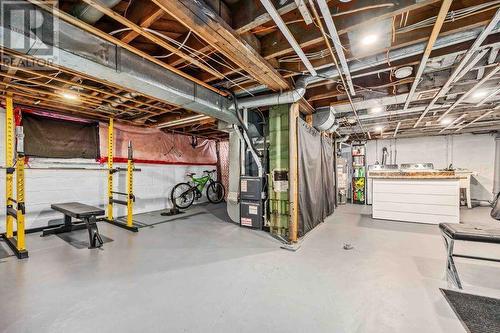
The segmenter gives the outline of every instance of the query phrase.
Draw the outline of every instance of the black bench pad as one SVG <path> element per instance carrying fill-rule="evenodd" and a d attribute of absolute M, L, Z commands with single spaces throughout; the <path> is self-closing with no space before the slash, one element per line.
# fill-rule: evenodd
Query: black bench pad
<path fill-rule="evenodd" d="M 70 203 L 51 204 L 51 208 L 64 214 L 65 215 L 70 216 L 74 218 L 79 219 L 92 216 L 100 216 L 105 214 L 105 210 L 92 206 L 76 202 L 68 202 Z"/>
<path fill-rule="evenodd" d="M 463 224 L 441 223 L 439 226 L 443 233 L 454 240 L 471 241 L 489 243 L 493 243 L 500 244 L 500 226 L 491 225 L 471 224 Z"/>

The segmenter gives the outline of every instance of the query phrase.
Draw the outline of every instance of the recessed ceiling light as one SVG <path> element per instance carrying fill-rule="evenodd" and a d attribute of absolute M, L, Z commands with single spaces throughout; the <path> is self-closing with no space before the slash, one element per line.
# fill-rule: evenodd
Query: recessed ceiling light
<path fill-rule="evenodd" d="M 441 125 L 448 125 L 454 120 L 451 118 L 443 118 L 440 122 Z"/>
<path fill-rule="evenodd" d="M 362 38 L 361 43 L 364 45 L 371 45 L 378 41 L 378 36 L 374 34 L 368 34 Z"/>
<path fill-rule="evenodd" d="M 486 90 L 479 90 L 475 92 L 472 95 L 473 98 L 480 98 L 485 97 L 488 93 L 488 91 Z"/>
<path fill-rule="evenodd" d="M 395 70 L 394 74 L 396 78 L 400 79 L 408 77 L 412 74 L 413 70 L 414 69 L 410 66 L 403 66 L 405 67 L 401 67 Z"/>
<path fill-rule="evenodd" d="M 384 106 L 376 106 L 371 108 L 370 107 L 369 112 L 373 114 L 377 114 L 383 112 L 385 110 Z"/>
<path fill-rule="evenodd" d="M 65 92 L 61 92 L 61 96 L 66 99 L 76 101 L 74 100 L 78 100 L 79 96 L 75 94 L 70 92 L 64 91 Z"/>

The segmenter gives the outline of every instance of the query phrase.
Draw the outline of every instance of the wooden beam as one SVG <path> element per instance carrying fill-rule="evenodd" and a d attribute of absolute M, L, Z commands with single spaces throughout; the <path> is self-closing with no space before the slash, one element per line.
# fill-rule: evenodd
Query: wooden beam
<path fill-rule="evenodd" d="M 440 31 L 444 23 L 447 14 L 450 7 L 452 3 L 452 0 L 443 0 L 437 17 L 422 57 L 422 59 L 418 68 L 415 79 L 412 85 L 403 109 L 403 111 L 407 109 L 410 103 L 418 85 L 420 82 L 420 78 L 426 66 L 428 60 L 431 54 L 434 44 L 438 37 Z"/>
<path fill-rule="evenodd" d="M 115 12 L 111 9 L 107 7 L 99 1 L 95 0 L 81 0 L 84 2 L 113 19 L 127 27 L 131 29 L 140 35 L 157 44 L 169 51 L 190 62 L 200 68 L 220 78 L 224 78 L 221 74 L 198 60 L 186 54 L 177 48 L 172 45 L 168 43 L 162 38 L 148 31 L 144 28 L 132 22 L 121 15 Z"/>
<path fill-rule="evenodd" d="M 53 76 L 48 75 L 42 71 L 33 71 L 23 67 L 14 66 L 9 64 L 4 63 L 0 63 L 1 65 L 9 68 L 18 71 L 24 72 L 35 76 L 39 76 L 50 80 L 63 83 L 62 88 L 67 88 L 71 86 L 77 86 L 81 88 L 93 91 L 97 93 L 122 99 L 129 101 L 133 101 L 139 105 L 147 107 L 156 109 L 160 112 L 164 111 L 166 107 L 160 107 L 153 104 L 149 102 L 143 102 L 139 100 L 125 97 L 126 96 L 115 94 L 115 93 L 96 88 L 96 87 L 80 83 L 76 83 L 76 78 L 80 78 L 78 76 L 74 76 L 71 80 L 68 80 Z M 149 98 L 148 96 L 138 95 L 138 97 L 144 97 Z M 140 111 L 149 112 L 144 110 Z M 20 58 L 14 58 L 17 59 L 22 59 Z"/>
<path fill-rule="evenodd" d="M 49 7 L 37 0 L 28 0 L 28 1 L 41 8 L 51 13 L 56 17 L 97 36 L 102 38 L 107 41 L 123 48 L 137 55 L 162 67 L 206 88 L 225 96 L 228 94 L 221 91 L 198 79 L 179 70 L 174 67 L 167 64 L 142 51 L 137 49 L 102 31 L 54 7 Z"/>
<path fill-rule="evenodd" d="M 110 117 L 110 113 L 103 115 L 94 111 L 92 108 L 88 108 L 83 106 L 75 105 L 68 105 L 54 99 L 46 97 L 35 95 L 37 94 L 36 90 L 26 90 L 26 92 L 22 92 L 14 89 L 8 84 L 4 84 L 3 82 L 0 82 L 0 91 L 8 92 L 16 96 L 24 97 L 28 100 L 30 104 L 37 105 L 35 104 L 37 100 L 41 100 L 40 105 L 42 102 L 47 102 L 47 105 L 54 108 L 58 107 L 65 110 L 66 112 L 71 113 L 78 112 L 78 113 L 90 115 L 102 117 Z M 45 92 L 41 92 L 42 94 Z"/>
<path fill-rule="evenodd" d="M 30 83 L 33 86 L 37 86 L 40 88 L 46 88 L 51 89 L 54 91 L 69 91 L 69 89 L 62 88 L 55 85 L 44 84 L 43 82 L 36 81 L 35 79 L 31 79 L 18 76 L 12 76 L 8 74 L 0 73 L 0 77 L 8 77 L 17 81 L 22 81 Z M 96 106 L 100 106 L 109 105 L 114 102 L 102 97 L 98 96 L 98 94 L 92 94 L 86 93 L 82 91 L 78 91 L 77 93 L 83 103 L 91 103 Z M 120 109 L 116 107 L 106 106 L 109 110 L 113 110 L 119 113 L 133 111 L 141 113 L 148 113 L 153 115 L 157 115 L 159 113 L 147 109 L 143 109 L 135 107 L 121 103 L 120 105 L 127 109 Z M 118 98 L 123 99 L 127 99 L 122 96 L 118 95 L 117 99 Z M 45 92 L 45 90 L 38 90 L 41 92 Z M 139 103 L 141 101 L 134 101 Z"/>
<path fill-rule="evenodd" d="M 416 0 L 400 0 L 396 6 L 375 8 L 361 11 L 355 15 L 344 15 L 335 17 L 335 23 L 337 27 L 339 35 L 346 34 L 346 33 L 388 18 L 429 5 L 434 4 L 440 0 L 426 0 L 422 1 Z M 293 52 L 290 46 L 279 31 L 276 31 L 264 36 L 261 40 L 262 56 L 267 59 L 274 58 Z M 293 24 L 288 27 L 297 40 L 302 48 L 309 47 L 323 43 L 323 36 L 318 28 L 311 29 L 302 24 Z M 353 9 L 369 8 L 374 5 L 372 0 L 360 0 L 353 3 Z"/>
<path fill-rule="evenodd" d="M 206 45 L 202 43 L 199 39 L 195 38 L 191 38 L 186 42 L 186 46 L 198 50 L 198 54 L 201 55 L 209 53 L 213 49 L 210 45 Z M 174 55 L 173 55 L 169 63 L 172 66 L 177 66 L 182 64 L 186 62 L 185 60 Z"/>
<path fill-rule="evenodd" d="M 200 1 L 184 0 L 153 0 L 158 6 L 162 8 L 172 16 L 203 39 L 215 49 L 231 60 L 236 64 L 247 71 L 254 79 L 273 90 L 289 89 L 290 85 L 276 70 L 251 47 L 223 20 L 209 8 Z"/>
<path fill-rule="evenodd" d="M 159 9 L 157 9 L 151 14 L 146 17 L 139 23 L 140 27 L 144 28 L 148 28 L 155 22 L 161 18 L 164 14 L 163 10 Z M 141 34 L 133 30 L 131 30 L 122 37 L 121 40 L 125 43 L 129 43 Z"/>
<path fill-rule="evenodd" d="M 6 73 L 0 73 L 0 77 L 9 77 L 12 79 L 17 79 L 21 81 L 27 82 L 33 85 L 38 85 L 37 90 L 23 85 L 10 83 L 8 85 L 16 88 L 17 89 L 31 92 L 35 94 L 42 94 L 61 99 L 63 98 L 61 95 L 52 91 L 39 89 L 44 86 L 39 82 L 29 79 L 12 76 Z M 89 107 L 97 108 L 105 105 L 102 103 L 109 103 L 109 101 L 99 97 L 95 96 L 91 96 L 82 92 L 78 92 L 79 100 L 74 103 L 70 103 L 71 105 L 76 104 L 82 104 L 89 105 Z M 100 109 L 100 112 L 104 112 L 113 115 L 123 113 L 130 113 L 134 108 L 128 107 L 130 110 L 119 109 L 108 105 L 106 109 L 111 111 L 105 111 L 104 109 Z M 55 91 L 59 90 L 62 92 L 67 91 L 66 89 L 62 89 L 57 87 L 52 87 L 48 85 L 43 88 L 52 89 Z M 154 112 L 142 109 L 138 112 L 153 113 L 154 115 Z"/>
<path fill-rule="evenodd" d="M 170 129 L 174 129 L 189 128 L 194 131 L 209 129 L 212 129 L 216 121 L 216 119 L 210 118 L 211 119 L 206 119 L 196 122 L 189 123 L 185 124 L 181 124 L 173 126 L 167 127 Z M 199 126 L 198 128 L 194 129 L 192 129 L 195 126 Z"/>
<path fill-rule="evenodd" d="M 229 25 L 231 26 L 232 24 L 232 13 L 231 11 L 224 1 L 220 0 L 204 0 L 205 3 L 220 17 Z"/>
<path fill-rule="evenodd" d="M 272 20 L 270 16 L 259 1 L 249 0 L 240 0 L 232 11 L 233 15 L 233 26 L 236 32 L 240 34 L 247 32 Z M 288 0 L 284 2 L 277 0 L 271 0 L 280 15 L 283 15 L 297 9 L 296 3 L 292 0 Z"/>
<path fill-rule="evenodd" d="M 11 75 L 15 75 L 15 74 L 17 70 L 15 67 L 9 67 L 7 73 Z M 19 64 L 20 60 L 19 58 L 15 58 L 13 61 L 12 65 L 17 66 Z M 5 83 L 9 83 L 11 80 L 11 78 L 9 77 L 4 77 L 3 82 Z"/>
<path fill-rule="evenodd" d="M 298 238 L 299 208 L 299 196 L 298 175 L 299 171 L 298 132 L 297 123 L 299 116 L 299 107 L 297 103 L 295 103 L 290 106 L 289 115 L 289 159 L 289 176 L 290 180 L 289 201 L 290 220 L 289 221 L 289 241 L 293 243 L 297 242 Z"/>

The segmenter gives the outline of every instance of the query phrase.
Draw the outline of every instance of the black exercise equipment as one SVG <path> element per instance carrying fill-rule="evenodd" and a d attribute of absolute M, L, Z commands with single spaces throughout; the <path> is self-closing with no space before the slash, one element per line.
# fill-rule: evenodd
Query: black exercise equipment
<path fill-rule="evenodd" d="M 89 249 L 102 247 L 103 241 L 98 230 L 96 217 L 105 215 L 105 211 L 102 209 L 88 205 L 76 202 L 70 202 L 68 203 L 52 204 L 51 208 L 64 214 L 64 224 L 56 227 L 43 230 L 41 237 L 44 236 L 69 232 L 77 230 L 87 229 L 89 234 Z M 80 219 L 83 221 L 72 222 L 72 218 Z"/>

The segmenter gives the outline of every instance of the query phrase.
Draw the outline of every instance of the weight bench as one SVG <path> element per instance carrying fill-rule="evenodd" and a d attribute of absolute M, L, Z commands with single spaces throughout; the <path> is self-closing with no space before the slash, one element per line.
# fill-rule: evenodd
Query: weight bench
<path fill-rule="evenodd" d="M 457 224 L 449 223 L 440 223 L 439 226 L 444 240 L 447 253 L 447 258 L 446 271 L 447 275 L 458 288 L 462 290 L 462 285 L 455 265 L 454 258 L 455 257 L 488 261 L 500 262 L 500 259 L 489 258 L 459 254 L 453 253 L 454 245 L 454 241 L 463 241 L 500 244 L 500 226 L 490 225 Z"/>
<path fill-rule="evenodd" d="M 42 233 L 42 237 L 44 236 L 69 232 L 77 230 L 87 229 L 89 234 L 89 249 L 101 247 L 103 245 L 103 241 L 99 233 L 98 228 L 96 223 L 97 221 L 96 217 L 104 215 L 105 211 L 102 209 L 88 205 L 76 202 L 70 202 L 68 203 L 52 204 L 51 208 L 64 214 L 64 224 L 53 228 L 45 229 Z M 72 222 L 72 218 L 80 219 L 83 221 L 76 222 Z"/>

